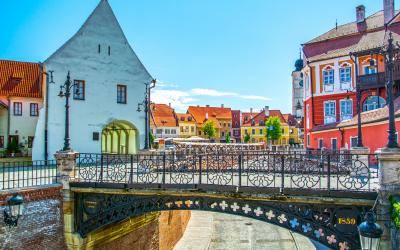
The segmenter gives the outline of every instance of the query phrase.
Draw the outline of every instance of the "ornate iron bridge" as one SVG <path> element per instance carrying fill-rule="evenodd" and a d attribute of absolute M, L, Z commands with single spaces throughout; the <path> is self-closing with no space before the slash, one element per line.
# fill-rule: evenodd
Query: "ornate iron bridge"
<path fill-rule="evenodd" d="M 223 152 L 216 152 L 208 154 L 191 154 L 176 152 L 165 154 L 114 155 L 80 154 L 75 172 L 75 177 L 71 183 L 72 191 L 76 193 L 76 221 L 77 231 L 83 236 L 104 225 L 130 217 L 153 211 L 184 209 L 192 209 L 221 212 L 245 216 L 275 224 L 307 236 L 335 249 L 359 249 L 357 226 L 361 221 L 365 212 L 371 208 L 377 195 L 378 183 L 378 163 L 375 155 L 357 155 L 348 153 L 294 152 L 242 151 L 233 153 Z M 109 188 L 106 190 L 131 190 L 124 193 L 113 192 L 97 193 L 84 188 Z"/>

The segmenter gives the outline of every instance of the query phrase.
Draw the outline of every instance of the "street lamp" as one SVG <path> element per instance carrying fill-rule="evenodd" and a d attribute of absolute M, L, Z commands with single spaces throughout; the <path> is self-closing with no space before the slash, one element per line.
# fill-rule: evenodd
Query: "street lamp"
<path fill-rule="evenodd" d="M 71 151 L 70 143 L 69 128 L 69 100 L 71 92 L 71 88 L 75 86 L 75 84 L 71 84 L 70 76 L 70 72 L 68 71 L 67 79 L 65 83 L 64 84 L 60 86 L 60 91 L 58 96 L 62 98 L 64 96 L 66 100 L 65 105 L 65 131 L 64 144 L 63 151 Z M 79 88 L 76 88 L 76 93 L 74 94 L 79 95 Z"/>
<path fill-rule="evenodd" d="M 17 223 L 19 218 L 22 214 L 23 210 L 23 204 L 24 198 L 20 195 L 15 195 L 13 196 L 7 200 L 7 205 L 4 211 L 4 223 L 10 227 L 13 226 L 17 226 Z"/>
<path fill-rule="evenodd" d="M 358 227 L 358 230 L 360 235 L 361 249 L 364 250 L 378 250 L 379 248 L 380 239 L 383 233 L 383 231 L 379 224 L 376 223 L 376 219 L 374 213 L 372 212 L 367 212 L 365 217 L 366 221 L 362 222 Z"/>
<path fill-rule="evenodd" d="M 396 138 L 395 115 L 394 109 L 393 94 L 393 77 L 394 63 L 395 49 L 398 50 L 393 43 L 392 33 L 390 31 L 389 35 L 388 42 L 385 55 L 386 67 L 386 73 L 387 79 L 386 83 L 388 110 L 389 108 L 389 124 L 388 137 L 388 141 L 387 148 L 398 148 L 398 144 Z"/>
<path fill-rule="evenodd" d="M 145 89 L 146 87 L 145 93 L 145 97 L 144 101 L 138 103 L 137 112 L 141 112 L 143 107 L 143 111 L 145 112 L 145 144 L 144 148 L 147 149 L 149 149 L 149 137 L 150 125 L 149 118 L 150 102 L 151 104 L 150 97 L 150 90 L 155 87 L 156 79 L 154 79 L 149 83 L 145 83 Z"/>

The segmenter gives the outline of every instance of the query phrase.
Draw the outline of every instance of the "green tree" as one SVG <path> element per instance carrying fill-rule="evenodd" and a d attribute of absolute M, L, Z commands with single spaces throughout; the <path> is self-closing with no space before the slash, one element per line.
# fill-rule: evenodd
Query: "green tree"
<path fill-rule="evenodd" d="M 229 133 L 227 133 L 225 137 L 225 141 L 226 143 L 230 143 L 231 141 L 230 142 L 231 139 Z"/>
<path fill-rule="evenodd" d="M 150 147 L 152 147 L 154 143 L 155 139 L 155 137 L 151 131 L 150 130 L 149 135 Z"/>
<path fill-rule="evenodd" d="M 201 129 L 206 136 L 207 136 L 209 140 L 210 139 L 214 138 L 216 135 L 216 129 L 215 129 L 213 121 L 210 120 L 205 122 L 202 129 Z"/>
<path fill-rule="evenodd" d="M 247 132 L 244 137 L 244 141 L 245 143 L 249 143 L 251 138 L 250 137 L 250 136 Z"/>
<path fill-rule="evenodd" d="M 282 135 L 282 126 L 279 117 L 275 116 L 271 116 L 273 117 L 269 117 L 266 123 L 266 135 L 267 139 L 272 141 L 280 139 Z"/>
<path fill-rule="evenodd" d="M 8 154 L 15 153 L 19 153 L 20 151 L 19 146 L 16 139 L 13 138 L 9 144 L 7 146 L 7 152 Z"/>

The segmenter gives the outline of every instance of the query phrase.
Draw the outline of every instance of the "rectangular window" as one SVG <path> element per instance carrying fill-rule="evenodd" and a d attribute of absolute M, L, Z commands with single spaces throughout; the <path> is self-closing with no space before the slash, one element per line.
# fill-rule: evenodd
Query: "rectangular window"
<path fill-rule="evenodd" d="M 307 115 L 306 122 L 306 128 L 309 129 L 310 125 L 310 107 L 308 103 L 306 106 L 306 117 Z"/>
<path fill-rule="evenodd" d="M 157 129 L 156 132 L 156 134 L 162 134 L 163 130 L 161 129 Z"/>
<path fill-rule="evenodd" d="M 171 129 L 171 134 L 176 134 L 176 129 Z"/>
<path fill-rule="evenodd" d="M 323 143 L 323 139 L 321 138 L 319 139 L 318 140 L 318 148 L 321 149 L 322 149 L 324 144 Z"/>
<path fill-rule="evenodd" d="M 183 127 L 180 127 L 180 132 L 183 133 L 184 129 Z"/>
<path fill-rule="evenodd" d="M 127 102 L 127 89 L 126 85 L 117 85 L 117 103 L 124 104 L 128 103 Z"/>
<path fill-rule="evenodd" d="M 0 136 L 0 148 L 4 148 L 4 136 Z"/>
<path fill-rule="evenodd" d="M 308 133 L 307 138 L 307 144 L 309 147 L 310 143 L 310 135 Z"/>
<path fill-rule="evenodd" d="M 36 103 L 30 103 L 30 116 L 38 116 L 38 104 Z"/>
<path fill-rule="evenodd" d="M 353 147 L 357 147 L 358 141 L 358 137 L 351 137 L 350 140 L 350 147 L 352 148 Z"/>
<path fill-rule="evenodd" d="M 259 129 L 259 134 L 262 135 L 263 133 L 263 129 Z"/>
<path fill-rule="evenodd" d="M 192 125 L 191 129 L 191 133 L 194 133 L 194 127 Z"/>
<path fill-rule="evenodd" d="M 34 137 L 32 136 L 28 136 L 28 148 L 32 148 L 33 146 Z"/>
<path fill-rule="evenodd" d="M 332 143 L 331 148 L 333 150 L 337 150 L 337 139 L 336 138 L 332 138 L 331 141 L 331 145 Z"/>
<path fill-rule="evenodd" d="M 351 82 L 351 67 L 343 67 L 339 69 L 340 77 L 340 82 L 342 83 L 346 83 Z"/>
<path fill-rule="evenodd" d="M 252 129 L 252 133 L 254 136 L 255 133 L 255 129 Z"/>
<path fill-rule="evenodd" d="M 73 89 L 74 93 L 73 95 L 73 99 L 78 100 L 85 100 L 85 81 L 81 80 L 74 80 L 74 84 Z"/>
<path fill-rule="evenodd" d="M 221 132 L 221 133 L 222 138 L 225 134 L 224 132 Z"/>
<path fill-rule="evenodd" d="M 346 100 L 341 100 L 340 103 L 340 117 L 341 121 L 351 119 L 353 116 L 352 104 L 352 100 L 350 99 Z"/>
<path fill-rule="evenodd" d="M 165 134 L 170 134 L 170 129 L 165 129 Z"/>
<path fill-rule="evenodd" d="M 377 72 L 377 71 L 376 67 L 367 66 L 365 67 L 364 68 L 365 75 L 374 74 L 378 73 Z"/>
<path fill-rule="evenodd" d="M 323 73 L 324 84 L 333 84 L 334 82 L 334 70 L 332 69 L 326 69 L 328 70 L 324 70 Z"/>
<path fill-rule="evenodd" d="M 13 110 L 14 116 L 22 116 L 22 103 L 20 102 L 14 102 L 13 107 L 14 109 Z"/>
<path fill-rule="evenodd" d="M 324 103 L 324 118 L 325 124 L 333 123 L 336 122 L 336 105 L 335 101 L 328 101 Z"/>

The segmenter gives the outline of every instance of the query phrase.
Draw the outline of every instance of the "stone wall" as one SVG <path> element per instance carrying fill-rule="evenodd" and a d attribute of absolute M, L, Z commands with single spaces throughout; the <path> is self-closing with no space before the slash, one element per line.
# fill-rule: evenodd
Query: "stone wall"
<path fill-rule="evenodd" d="M 190 211 L 166 211 L 161 213 L 161 215 L 159 218 L 159 250 L 169 250 L 173 248 L 183 235 L 191 215 Z"/>

